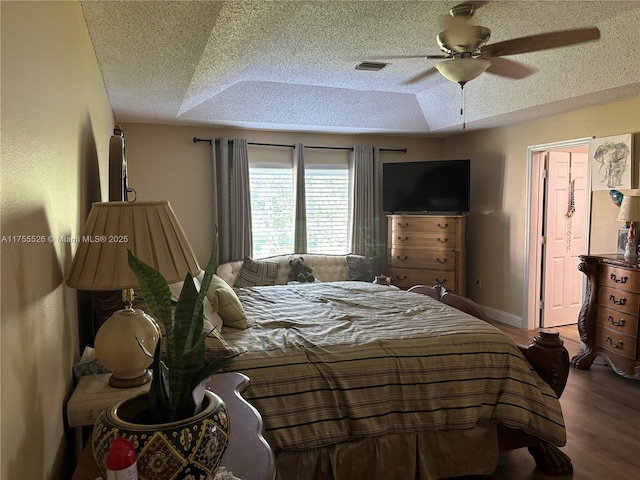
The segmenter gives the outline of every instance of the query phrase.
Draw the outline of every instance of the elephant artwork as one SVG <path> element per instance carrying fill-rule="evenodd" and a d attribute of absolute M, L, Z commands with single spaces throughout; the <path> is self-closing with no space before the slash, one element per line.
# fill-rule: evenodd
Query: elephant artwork
<path fill-rule="evenodd" d="M 628 142 L 620 141 L 622 138 L 612 137 L 603 141 L 597 146 L 592 154 L 594 165 L 594 190 L 630 188 L 631 172 L 631 158 L 630 137 Z"/>

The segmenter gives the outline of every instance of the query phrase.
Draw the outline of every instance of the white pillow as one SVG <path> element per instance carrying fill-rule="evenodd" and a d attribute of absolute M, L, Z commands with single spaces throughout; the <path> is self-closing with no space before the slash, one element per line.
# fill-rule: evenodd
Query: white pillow
<path fill-rule="evenodd" d="M 219 331 L 221 331 L 223 324 L 222 318 L 220 316 L 213 308 L 206 295 L 203 301 L 203 316 L 205 320 L 209 322 Z M 169 284 L 169 289 L 170 287 L 172 301 L 177 302 L 183 287 L 183 281 Z M 196 289 L 199 292 L 201 284 L 198 278 L 193 278 Z"/>

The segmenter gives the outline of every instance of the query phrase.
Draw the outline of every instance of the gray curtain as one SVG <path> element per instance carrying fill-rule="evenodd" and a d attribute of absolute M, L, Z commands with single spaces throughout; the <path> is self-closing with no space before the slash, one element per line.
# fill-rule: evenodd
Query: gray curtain
<path fill-rule="evenodd" d="M 214 221 L 218 228 L 219 242 L 219 262 L 222 263 L 242 259 L 246 256 L 252 256 L 252 241 L 249 170 L 247 139 L 235 139 L 219 138 L 212 141 L 213 177 L 214 200 L 216 204 Z"/>
<path fill-rule="evenodd" d="M 294 253 L 307 253 L 307 233 L 306 210 L 305 182 L 304 147 L 302 143 L 297 143 L 294 147 L 292 160 L 294 181 L 294 202 L 295 206 L 294 221 Z"/>
<path fill-rule="evenodd" d="M 385 243 L 382 237 L 381 227 L 382 223 L 381 186 L 381 170 L 379 158 L 379 148 L 370 146 L 361 146 L 355 145 L 349 157 L 349 166 L 352 185 L 352 215 L 351 248 L 352 253 L 362 255 L 382 258 L 384 254 Z"/>

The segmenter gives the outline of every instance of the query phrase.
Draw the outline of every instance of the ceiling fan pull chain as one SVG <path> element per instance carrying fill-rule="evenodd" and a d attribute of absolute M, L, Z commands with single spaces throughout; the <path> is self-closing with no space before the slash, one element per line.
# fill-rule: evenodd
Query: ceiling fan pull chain
<path fill-rule="evenodd" d="M 466 127 L 466 117 L 464 109 L 465 105 L 465 97 L 464 84 L 461 84 L 461 99 L 460 114 L 463 118 L 463 122 L 462 127 L 464 130 Z"/>

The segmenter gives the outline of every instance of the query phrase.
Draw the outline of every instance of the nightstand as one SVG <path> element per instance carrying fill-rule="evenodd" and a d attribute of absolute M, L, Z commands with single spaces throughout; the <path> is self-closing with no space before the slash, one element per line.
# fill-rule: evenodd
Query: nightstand
<path fill-rule="evenodd" d="M 250 381 L 248 377 L 240 373 L 229 372 L 213 375 L 205 385 L 223 399 L 229 411 L 231 430 L 228 447 L 222 459 L 222 466 L 242 480 L 273 480 L 275 476 L 275 462 L 272 450 L 262 435 L 262 420 L 259 412 L 242 397 L 242 393 L 248 388 Z M 116 389 L 108 385 L 109 374 L 82 377 L 67 405 L 67 413 L 70 427 L 74 427 L 80 430 L 80 440 L 75 447 L 82 449 L 81 426 L 92 426 L 100 412 L 117 400 L 148 389 L 149 385 L 125 389 Z M 89 440 L 78 457 L 79 461 L 72 480 L 93 480 L 100 475 L 93 458 L 91 442 Z"/>

